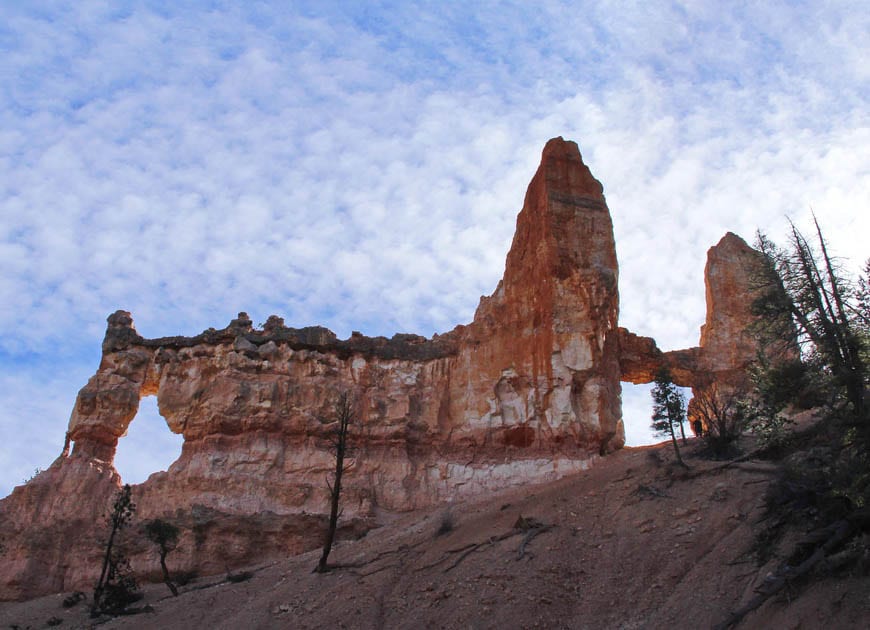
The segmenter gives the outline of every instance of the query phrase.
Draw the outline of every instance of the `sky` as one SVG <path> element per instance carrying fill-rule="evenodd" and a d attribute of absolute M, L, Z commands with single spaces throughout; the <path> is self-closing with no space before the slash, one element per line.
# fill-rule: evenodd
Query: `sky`
<path fill-rule="evenodd" d="M 430 336 L 471 320 L 480 296 L 492 293 L 501 275 L 523 195 L 549 137 L 577 140 L 585 161 L 603 185 L 613 219 L 620 269 L 621 324 L 671 350 L 696 345 L 705 314 L 703 272 L 707 249 L 732 230 L 751 242 L 757 228 L 782 242 L 789 218 L 806 228 L 813 209 L 834 251 L 856 272 L 870 254 L 870 109 L 870 11 L 865 2 L 485 2 L 51 2 L 10 0 L 0 3 L 0 433 L 0 497 L 58 456 L 76 393 L 97 369 L 107 315 L 119 308 L 131 311 L 139 334 L 152 338 L 224 327 L 241 310 L 258 323 L 277 313 L 291 326 L 326 325 L 344 339 L 355 329 L 372 336 L 411 332 Z M 119 447 L 118 467 L 127 482 L 166 467 L 181 447 L 147 398 Z M 649 394 L 643 387 L 626 386 L 623 411 L 630 445 L 649 441 Z"/>

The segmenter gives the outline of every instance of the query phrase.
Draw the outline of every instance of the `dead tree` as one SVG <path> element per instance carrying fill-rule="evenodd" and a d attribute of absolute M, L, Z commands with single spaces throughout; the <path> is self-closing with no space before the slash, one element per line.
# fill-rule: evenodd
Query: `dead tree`
<path fill-rule="evenodd" d="M 321 557 L 315 571 L 319 573 L 327 572 L 329 568 L 327 562 L 334 540 L 338 522 L 342 476 L 347 469 L 345 464 L 348 448 L 349 429 L 355 418 L 353 397 L 346 392 L 342 392 L 335 403 L 334 410 L 335 425 L 332 445 L 332 449 L 335 455 L 335 464 L 334 479 L 331 485 L 327 482 L 330 492 L 330 516 Z"/>
<path fill-rule="evenodd" d="M 816 252 L 801 232 L 792 223 L 790 249 L 780 249 L 762 234 L 758 234 L 758 247 L 765 258 L 764 282 L 760 295 L 753 304 L 753 312 L 768 321 L 793 321 L 798 333 L 798 341 L 806 354 L 815 354 L 834 378 L 845 391 L 846 398 L 856 419 L 866 421 L 865 396 L 868 369 L 865 360 L 862 337 L 861 294 L 850 289 L 848 280 L 837 268 L 829 253 L 818 223 L 814 218 L 820 254 Z"/>
<path fill-rule="evenodd" d="M 742 402 L 746 395 L 741 388 L 731 388 L 712 381 L 703 383 L 695 391 L 695 395 L 690 405 L 691 411 L 702 423 L 704 428 L 703 437 L 716 456 L 726 455 L 734 442 L 741 436 L 746 424 L 746 420 Z"/>

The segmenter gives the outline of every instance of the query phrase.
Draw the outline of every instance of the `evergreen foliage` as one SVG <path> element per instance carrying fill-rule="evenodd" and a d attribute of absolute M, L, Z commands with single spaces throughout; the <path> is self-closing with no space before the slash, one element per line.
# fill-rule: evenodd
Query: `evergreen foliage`
<path fill-rule="evenodd" d="M 658 436 L 670 436 L 674 449 L 677 461 L 683 468 L 688 468 L 682 458 L 676 438 L 675 427 L 679 426 L 681 430 L 686 417 L 686 402 L 682 393 L 673 382 L 668 368 L 663 368 L 658 371 L 651 394 L 653 402 L 652 427 Z"/>
<path fill-rule="evenodd" d="M 179 532 L 178 527 L 160 519 L 155 519 L 148 522 L 145 527 L 145 531 L 147 538 L 158 547 L 160 562 L 164 581 L 174 597 L 178 595 L 177 587 L 171 577 L 166 564 L 166 556 L 177 547 Z"/>
<path fill-rule="evenodd" d="M 788 249 L 779 248 L 762 233 L 758 234 L 757 247 L 763 255 L 765 265 L 759 295 L 753 305 L 754 312 L 768 327 L 766 339 L 786 340 L 791 336 L 781 327 L 794 326 L 798 331 L 797 343 L 804 363 L 816 364 L 828 373 L 842 394 L 855 420 L 866 421 L 865 397 L 868 380 L 866 357 L 868 353 L 868 300 L 867 279 L 863 277 L 856 287 L 849 282 L 830 255 L 819 225 L 816 221 L 817 251 L 792 223 Z"/>
<path fill-rule="evenodd" d="M 93 616 L 105 613 L 117 613 L 138 598 L 138 586 L 133 575 L 128 561 L 122 551 L 115 548 L 116 536 L 131 521 L 136 510 L 136 504 L 132 501 L 130 484 L 126 484 L 117 494 L 108 518 L 110 532 L 106 545 L 100 577 L 94 591 L 91 612 Z"/>
<path fill-rule="evenodd" d="M 802 566 L 811 552 L 815 558 L 837 551 L 852 539 L 855 543 L 843 561 L 859 563 L 868 556 L 866 532 L 870 531 L 870 414 L 868 410 L 868 366 L 870 362 L 870 259 L 856 282 L 850 279 L 832 257 L 817 221 L 814 246 L 792 223 L 787 246 L 781 249 L 760 232 L 756 245 L 765 258 L 753 311 L 759 316 L 757 328 L 760 344 L 758 364 L 751 370 L 753 389 L 746 408 L 763 446 L 773 447 L 767 454 L 783 458 L 784 476 L 768 490 L 768 508 L 773 524 L 765 533 L 768 545 L 785 530 L 785 524 L 804 529 L 811 526 L 825 545 L 800 547 L 788 561 L 792 567 Z M 784 430 L 788 411 L 802 408 L 815 408 L 819 422 L 789 436 Z"/>

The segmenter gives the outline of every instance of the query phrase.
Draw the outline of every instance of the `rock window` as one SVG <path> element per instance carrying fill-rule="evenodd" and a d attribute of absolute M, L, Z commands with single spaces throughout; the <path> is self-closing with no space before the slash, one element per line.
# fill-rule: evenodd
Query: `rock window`
<path fill-rule="evenodd" d="M 136 484 L 144 482 L 152 473 L 166 470 L 180 455 L 183 441 L 183 437 L 170 431 L 164 418 L 159 414 L 156 396 L 146 396 L 140 402 L 138 412 L 131 422 L 126 435 L 119 439 L 114 465 L 124 483 Z"/>

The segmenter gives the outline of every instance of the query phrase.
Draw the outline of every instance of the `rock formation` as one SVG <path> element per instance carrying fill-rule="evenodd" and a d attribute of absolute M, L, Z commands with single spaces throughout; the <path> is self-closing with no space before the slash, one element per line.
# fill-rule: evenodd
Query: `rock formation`
<path fill-rule="evenodd" d="M 751 303 L 758 283 L 763 261 L 762 255 L 738 236 L 729 232 L 713 247 L 709 248 L 705 270 L 705 283 L 707 310 L 705 324 L 701 327 L 700 346 L 703 350 L 700 369 L 707 374 L 716 374 L 715 379 L 739 384 L 743 379 L 746 368 L 755 360 L 757 352 L 757 342 L 750 329 L 754 318 L 751 312 Z"/>
<path fill-rule="evenodd" d="M 174 561 L 207 572 L 317 545 L 327 494 L 324 478 L 334 462 L 327 446 L 332 402 L 340 391 L 350 391 L 357 399 L 353 473 L 346 475 L 343 497 L 346 528 L 359 532 L 372 524 L 379 510 L 407 510 L 514 484 L 547 480 L 586 468 L 600 454 L 623 446 L 617 325 L 617 265 L 611 220 L 600 185 L 583 163 L 576 144 L 558 138 L 546 144 L 540 166 L 527 191 L 502 280 L 493 295 L 482 299 L 472 323 L 431 339 L 410 335 L 373 339 L 357 334 L 343 341 L 324 328 L 292 329 L 274 316 L 258 331 L 243 312 L 223 330 L 211 329 L 195 337 L 147 339 L 137 334 L 130 314 L 120 310 L 109 317 L 100 367 L 79 394 L 68 426 L 73 451 L 2 502 L 0 516 L 11 559 L 0 570 L 0 596 L 7 598 L 89 586 L 98 567 L 100 520 L 120 482 L 112 464 L 118 439 L 124 435 L 142 397 L 153 394 L 171 431 L 184 435 L 182 454 L 167 472 L 154 474 L 134 491 L 139 521 L 159 517 L 178 522 L 185 534 Z M 147 548 L 130 540 L 134 564 L 147 565 Z"/>
<path fill-rule="evenodd" d="M 751 308 L 763 260 L 761 254 L 746 244 L 742 238 L 729 232 L 717 244 L 708 250 L 705 272 L 706 304 L 706 322 L 701 327 L 699 346 L 692 348 L 667 352 L 660 351 L 653 339 L 636 335 L 624 328 L 619 329 L 621 380 L 634 383 L 647 383 L 652 381 L 660 367 L 668 367 L 674 382 L 680 386 L 691 387 L 696 397 L 713 382 L 721 395 L 745 388 L 747 384 L 747 368 L 757 359 L 758 345 L 751 326 L 754 319 Z M 691 419 L 694 413 L 691 403 L 688 411 Z"/>
<path fill-rule="evenodd" d="M 329 446 L 333 400 L 344 390 L 356 398 L 357 421 L 352 431 L 353 469 L 345 477 L 342 499 L 344 535 L 360 535 L 385 511 L 409 510 L 504 487 L 549 480 L 587 468 L 594 459 L 624 445 L 619 381 L 648 382 L 662 363 L 671 365 L 680 384 L 692 385 L 701 372 L 739 372 L 750 354 L 740 332 L 747 311 L 742 267 L 754 255 L 739 238 L 729 234 L 710 253 L 707 270 L 708 315 L 699 348 L 662 354 L 653 341 L 618 328 L 618 269 L 610 215 L 599 183 L 583 163 L 576 144 L 557 138 L 548 142 L 525 197 L 502 279 L 492 296 L 482 298 L 472 323 L 431 339 L 410 335 L 371 339 L 357 333 L 342 341 L 324 327 L 292 328 L 273 315 L 259 331 L 243 312 L 224 329 L 210 329 L 195 337 L 145 338 L 138 334 L 128 311 L 110 315 L 99 369 L 79 393 L 70 420 L 68 437 L 74 444 L 46 470 L 0 503 L 0 528 L 7 551 L 0 572 L 0 599 L 24 598 L 43 593 L 90 587 L 99 568 L 103 516 L 121 482 L 112 465 L 116 446 L 136 414 L 141 397 L 154 395 L 170 430 L 184 436 L 182 455 L 168 468 L 133 489 L 139 523 L 158 516 L 176 523 L 183 533 L 173 566 L 206 573 L 318 546 L 329 492 L 324 481 L 334 462 Z M 134 568 L 156 572 L 156 561 L 140 535 L 131 530 L 125 543 Z"/>
<path fill-rule="evenodd" d="M 652 338 L 639 336 L 623 328 L 619 329 L 621 380 L 637 384 L 652 382 L 659 367 L 669 367 L 675 384 L 694 388 L 707 379 L 738 384 L 744 380 L 746 369 L 756 359 L 757 341 L 750 328 L 754 318 L 751 307 L 762 259 L 760 253 L 752 248 L 740 237 L 729 232 L 717 244 L 708 250 L 705 272 L 706 303 L 707 307 L 705 324 L 701 326 L 699 346 L 683 350 L 661 352 Z"/>

